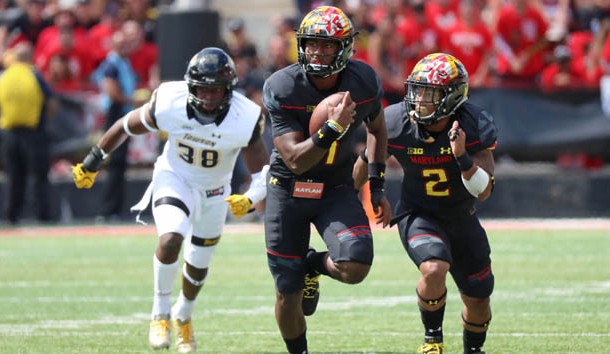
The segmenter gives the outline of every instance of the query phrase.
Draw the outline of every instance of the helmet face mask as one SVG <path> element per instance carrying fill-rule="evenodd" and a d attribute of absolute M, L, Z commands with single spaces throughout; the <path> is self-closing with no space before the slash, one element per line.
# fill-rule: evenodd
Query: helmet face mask
<path fill-rule="evenodd" d="M 435 53 L 425 57 L 416 64 L 405 84 L 406 93 L 404 100 L 411 119 L 422 125 L 430 125 L 454 113 L 468 98 L 468 74 L 462 63 L 456 58 L 450 55 L 442 53 Z"/>
<path fill-rule="evenodd" d="M 191 108 L 196 119 L 202 124 L 209 124 L 221 121 L 226 115 L 229 109 L 233 90 L 238 81 L 234 64 L 232 60 L 222 49 L 211 47 L 202 50 L 193 56 L 188 65 L 185 75 L 189 93 L 187 99 L 187 103 Z M 197 87 L 220 88 L 225 88 L 223 97 L 218 100 L 203 99 L 198 97 L 197 92 Z M 210 106 L 215 108 L 205 108 Z"/>
<path fill-rule="evenodd" d="M 325 77 L 335 74 L 345 69 L 353 52 L 353 45 L 355 32 L 352 23 L 342 10 L 331 6 L 320 6 L 307 14 L 302 21 L 297 31 L 298 63 L 307 74 L 316 76 Z M 330 64 L 318 63 L 310 63 L 311 54 L 306 53 L 305 49 L 307 41 L 311 39 L 332 40 L 338 44 L 338 51 L 333 60 Z"/>

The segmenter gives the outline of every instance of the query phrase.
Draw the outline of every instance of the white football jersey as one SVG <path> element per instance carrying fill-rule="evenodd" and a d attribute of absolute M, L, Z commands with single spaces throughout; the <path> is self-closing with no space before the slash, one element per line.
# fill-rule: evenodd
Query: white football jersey
<path fill-rule="evenodd" d="M 203 125 L 196 120 L 188 117 L 186 108 L 187 106 L 188 88 L 185 81 L 175 81 L 161 84 L 158 88 L 150 110 L 158 128 L 168 133 L 168 139 L 165 144 L 163 152 L 158 158 L 155 164 L 155 169 L 161 169 L 170 170 L 183 177 L 190 183 L 201 186 L 214 185 L 222 185 L 230 183 L 234 166 L 241 148 L 246 147 L 255 129 L 262 129 L 257 125 L 261 112 L 261 107 L 238 92 L 234 91 L 228 113 L 220 125 L 212 124 Z"/>

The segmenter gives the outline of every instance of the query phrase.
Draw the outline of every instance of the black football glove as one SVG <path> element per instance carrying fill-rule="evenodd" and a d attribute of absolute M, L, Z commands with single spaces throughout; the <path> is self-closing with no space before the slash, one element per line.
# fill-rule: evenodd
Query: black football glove
<path fill-rule="evenodd" d="M 374 212 L 377 213 L 381 201 L 384 195 L 385 169 L 385 164 L 381 163 L 372 163 L 368 165 L 369 175 L 369 186 L 370 190 L 371 202 Z"/>

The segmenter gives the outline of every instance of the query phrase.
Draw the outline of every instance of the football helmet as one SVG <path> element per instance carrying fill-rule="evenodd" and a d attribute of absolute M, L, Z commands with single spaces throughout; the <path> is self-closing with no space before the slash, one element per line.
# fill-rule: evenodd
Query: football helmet
<path fill-rule="evenodd" d="M 193 56 L 188 65 L 184 78 L 187 84 L 189 93 L 187 100 L 187 104 L 191 107 L 196 119 L 204 125 L 222 121 L 228 112 L 230 105 L 233 90 L 238 81 L 235 66 L 232 59 L 222 49 L 214 47 L 210 47 L 202 50 Z M 217 102 L 208 102 L 197 97 L 196 90 L 198 86 L 222 87 L 226 88 L 225 94 L 221 100 Z M 215 108 L 210 110 L 203 108 L 206 105 L 215 104 Z"/>
<path fill-rule="evenodd" d="M 356 33 L 351 22 L 344 12 L 338 8 L 330 6 L 320 6 L 309 12 L 302 21 L 296 33 L 298 53 L 298 63 L 307 74 L 318 76 L 326 77 L 339 72 L 347 66 L 349 59 L 353 53 L 353 44 Z M 312 64 L 307 61 L 305 50 L 305 44 L 308 39 L 317 39 L 332 40 L 338 42 L 339 46 L 339 50 L 334 60 L 330 65 Z"/>
<path fill-rule="evenodd" d="M 417 63 L 405 83 L 406 94 L 404 100 L 411 119 L 420 124 L 429 125 L 434 123 L 441 119 L 454 113 L 468 98 L 468 74 L 463 64 L 456 58 L 451 55 L 443 53 L 434 53 L 426 56 Z"/>

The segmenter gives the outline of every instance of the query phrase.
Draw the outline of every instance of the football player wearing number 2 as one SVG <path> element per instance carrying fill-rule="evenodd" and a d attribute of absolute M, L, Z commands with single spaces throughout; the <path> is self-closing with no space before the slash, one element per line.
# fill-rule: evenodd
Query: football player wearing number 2
<path fill-rule="evenodd" d="M 276 293 L 275 316 L 282 337 L 290 353 L 307 354 L 306 323 L 304 316 L 314 314 L 319 297 L 319 277 L 324 275 L 344 283 L 353 284 L 361 282 L 369 272 L 373 259 L 373 242 L 370 226 L 352 179 L 356 139 L 354 132 L 363 122 L 367 129 L 368 172 L 371 188 L 372 202 L 379 224 L 388 225 L 390 218 L 391 208 L 383 193 L 387 133 L 380 100 L 382 95 L 379 78 L 370 66 L 362 62 L 349 60 L 353 52 L 354 29 L 350 21 L 340 9 L 322 5 L 308 13 L 297 30 L 298 62 L 274 73 L 265 81 L 263 101 L 271 117 L 274 149 L 271 154 L 265 216 L 265 228 L 268 265 L 275 281 Z M 315 106 L 326 97 L 338 91 L 347 92 L 336 106 L 328 108 L 328 120 L 315 134 L 309 135 L 309 121 Z M 317 252 L 309 247 L 311 223 L 313 224 L 327 246 L 328 251 Z"/>
<path fill-rule="evenodd" d="M 177 351 L 181 353 L 195 352 L 196 346 L 191 318 L 196 297 L 205 282 L 214 252 L 220 239 L 228 208 L 238 217 L 247 213 L 252 205 L 266 197 L 265 175 L 268 153 L 261 138 L 264 122 L 260 106 L 233 90 L 237 81 L 233 60 L 221 49 L 210 47 L 202 50 L 191 58 L 183 81 L 165 82 L 157 88 L 148 103 L 128 113 L 110 128 L 82 162 L 73 167 L 74 180 L 78 188 L 90 188 L 106 156 L 130 136 L 161 130 L 167 132 L 168 138 L 163 151 L 155 163 L 152 181 L 143 198 L 132 210 L 143 211 L 152 199 L 152 210 L 159 240 L 153 259 L 154 293 L 148 343 L 155 349 L 170 347 L 171 327 L 175 329 Z M 234 166 L 240 150 L 250 171 L 254 172 L 251 187 L 244 195 L 230 195 L 230 183 Z M 175 280 L 181 269 L 182 289 L 174 306 L 171 306 L 171 295 Z M 183 268 L 179 267 L 179 256 L 183 242 L 186 242 Z"/>
<path fill-rule="evenodd" d="M 391 225 L 397 222 L 401 240 L 405 249 L 421 273 L 416 289 L 421 318 L 425 329 L 424 344 L 418 349 L 418 353 L 439 354 L 443 352 L 443 335 L 442 326 L 447 295 L 446 276 L 450 273 L 458 287 L 463 304 L 462 315 L 464 354 L 481 353 L 491 318 L 490 299 L 494 284 L 494 277 L 491 269 L 490 248 L 486 233 L 480 224 L 474 208 L 476 198 L 482 201 L 490 196 L 493 186 L 494 159 L 491 150 L 495 148 L 497 131 L 492 117 L 485 110 L 466 102 L 468 95 L 468 74 L 460 61 L 451 55 L 436 53 L 425 57 L 418 62 L 406 82 L 405 102 L 385 107 L 385 118 L 389 133 L 387 152 L 398 160 L 404 171 L 401 196 Z M 366 155 L 362 155 L 355 164 L 354 175 L 357 187 L 363 185 L 366 178 Z"/>

